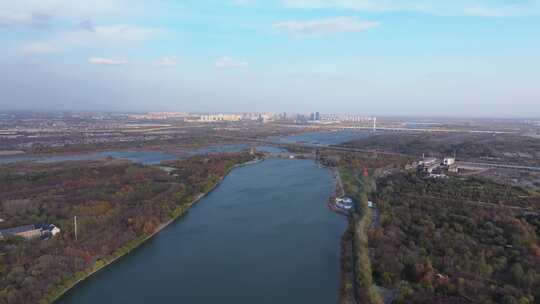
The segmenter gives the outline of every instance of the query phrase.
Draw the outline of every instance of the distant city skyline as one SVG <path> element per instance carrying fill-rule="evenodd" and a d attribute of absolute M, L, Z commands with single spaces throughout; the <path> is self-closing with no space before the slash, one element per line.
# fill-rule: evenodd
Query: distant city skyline
<path fill-rule="evenodd" d="M 371 1 L 361 0 L 240 0 L 180 1 L 100 0 L 85 2 L 62 0 L 21 0 L 17 1 L 0 1 L 0 110 L 114 111 L 248 112 L 353 113 L 378 116 L 505 117 L 540 117 L 540 17 L 540 0 L 459 0 L 450 2 L 398 0 Z"/>

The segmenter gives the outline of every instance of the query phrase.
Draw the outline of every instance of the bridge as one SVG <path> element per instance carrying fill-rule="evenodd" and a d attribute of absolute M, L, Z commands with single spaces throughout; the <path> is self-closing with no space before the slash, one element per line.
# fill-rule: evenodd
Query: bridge
<path fill-rule="evenodd" d="M 407 155 L 402 153 L 383 151 L 371 149 L 364 149 L 342 146 L 335 146 L 319 144 L 308 143 L 296 142 L 289 143 L 285 142 L 274 141 L 266 139 L 252 138 L 246 137 L 224 136 L 220 135 L 215 137 L 221 138 L 252 143 L 264 144 L 286 148 L 290 147 L 297 148 L 301 148 L 327 150 L 349 152 L 376 154 L 407 157 L 412 157 L 411 155 Z M 415 158 L 418 156 L 414 156 Z"/>

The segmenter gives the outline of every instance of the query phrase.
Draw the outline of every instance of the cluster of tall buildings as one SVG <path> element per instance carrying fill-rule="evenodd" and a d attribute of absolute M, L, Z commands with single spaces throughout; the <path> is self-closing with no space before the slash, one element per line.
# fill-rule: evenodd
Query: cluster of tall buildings
<path fill-rule="evenodd" d="M 148 120 L 157 120 L 180 119 L 186 121 L 212 123 L 217 122 L 228 122 L 251 121 L 265 122 L 272 121 L 284 121 L 299 123 L 341 123 L 368 123 L 372 122 L 376 119 L 370 116 L 351 114 L 323 114 L 319 112 L 313 112 L 308 114 L 283 112 L 281 113 L 264 113 L 260 112 L 240 113 L 207 113 L 199 114 L 179 112 L 155 112 L 144 114 L 132 115 L 128 116 L 133 119 Z"/>
<path fill-rule="evenodd" d="M 271 113 L 253 113 L 231 114 L 227 114 L 220 113 L 216 114 L 206 114 L 200 115 L 199 121 L 204 122 L 227 122 L 250 121 L 255 121 L 264 122 L 269 121 L 274 119 L 275 114 Z"/>
<path fill-rule="evenodd" d="M 340 122 L 361 123 L 366 123 L 374 121 L 376 118 L 374 117 L 361 115 L 351 114 L 325 114 L 321 115 L 321 121 L 334 122 Z"/>
<path fill-rule="evenodd" d="M 310 120 L 313 121 L 321 121 L 321 114 L 318 112 L 314 112 L 316 113 L 311 113 L 310 116 Z"/>
<path fill-rule="evenodd" d="M 129 117 L 133 119 L 150 120 L 157 120 L 178 119 L 184 119 L 190 117 L 190 114 L 183 112 L 151 112 L 144 114 L 130 115 Z"/>
<path fill-rule="evenodd" d="M 242 120 L 242 116 L 241 115 L 231 114 L 214 114 L 210 115 L 201 115 L 200 117 L 200 121 L 203 122 L 237 122 Z"/>

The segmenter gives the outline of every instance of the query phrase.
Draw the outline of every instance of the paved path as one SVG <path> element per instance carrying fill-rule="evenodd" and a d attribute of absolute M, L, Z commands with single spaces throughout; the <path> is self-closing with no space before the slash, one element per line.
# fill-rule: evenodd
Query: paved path
<path fill-rule="evenodd" d="M 528 166 L 519 165 L 511 164 L 505 163 L 507 164 L 490 163 L 476 162 L 458 161 L 457 163 L 458 167 L 466 167 L 493 168 L 497 168 L 521 170 L 532 171 L 539 171 L 540 173 L 540 167 Z"/>

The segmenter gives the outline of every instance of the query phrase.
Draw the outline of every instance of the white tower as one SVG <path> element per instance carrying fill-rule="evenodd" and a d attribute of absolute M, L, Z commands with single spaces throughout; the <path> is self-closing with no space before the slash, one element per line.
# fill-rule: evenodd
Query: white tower
<path fill-rule="evenodd" d="M 373 119 L 373 132 L 376 132 L 376 123 L 377 119 L 375 116 Z"/>

